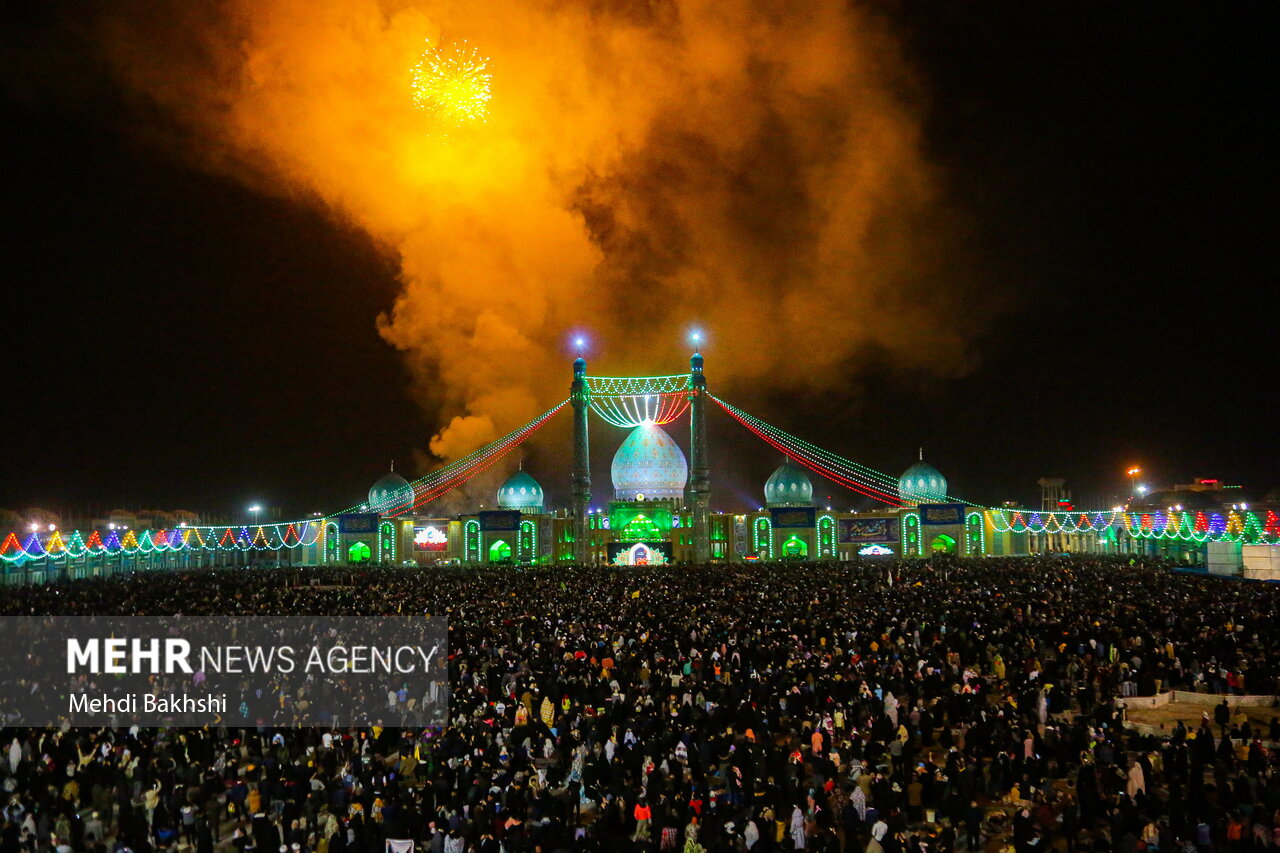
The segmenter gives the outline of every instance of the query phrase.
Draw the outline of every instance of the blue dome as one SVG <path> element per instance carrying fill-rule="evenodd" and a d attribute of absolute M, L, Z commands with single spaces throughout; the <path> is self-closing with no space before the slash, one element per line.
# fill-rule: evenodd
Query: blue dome
<path fill-rule="evenodd" d="M 374 511 L 386 512 L 398 509 L 403 510 L 412 504 L 414 494 L 413 489 L 409 482 L 401 475 L 392 471 L 382 476 L 370 489 L 368 495 L 369 510 Z"/>
<path fill-rule="evenodd" d="M 812 504 L 813 487 L 810 479 L 801 467 L 788 460 L 771 474 L 764 487 L 766 506 L 808 506 Z"/>
<path fill-rule="evenodd" d="M 688 474 L 688 465 L 684 454 L 677 444 L 661 427 L 647 422 L 634 428 L 615 454 L 611 466 L 612 479 L 617 500 L 636 501 L 638 494 L 648 498 L 682 498 Z"/>
<path fill-rule="evenodd" d="M 899 492 L 903 501 L 912 504 L 941 502 L 946 500 L 947 480 L 931 465 L 921 460 L 911 465 L 899 479 Z"/>
<path fill-rule="evenodd" d="M 508 479 L 499 489 L 497 493 L 497 501 L 500 508 L 507 509 L 515 509 L 535 513 L 542 511 L 544 495 L 543 490 L 539 483 L 523 470 L 519 470 Z"/>

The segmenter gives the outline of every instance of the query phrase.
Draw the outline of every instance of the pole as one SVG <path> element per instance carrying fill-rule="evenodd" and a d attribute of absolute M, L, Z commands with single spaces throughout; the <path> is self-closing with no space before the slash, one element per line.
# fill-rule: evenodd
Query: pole
<path fill-rule="evenodd" d="M 573 380 L 571 386 L 571 401 L 574 412 L 573 443 L 573 466 L 571 478 L 571 495 L 573 519 L 573 553 L 575 563 L 582 565 L 592 562 L 591 532 L 588 522 L 588 511 L 591 499 L 590 478 L 588 417 L 590 402 L 590 396 L 586 378 L 586 360 L 580 357 L 573 362 Z"/>

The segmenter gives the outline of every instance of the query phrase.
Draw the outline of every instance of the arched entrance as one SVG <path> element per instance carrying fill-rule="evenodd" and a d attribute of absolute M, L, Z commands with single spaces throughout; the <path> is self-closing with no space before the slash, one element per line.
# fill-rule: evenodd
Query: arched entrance
<path fill-rule="evenodd" d="M 617 536 L 624 541 L 651 540 L 658 539 L 663 536 L 663 532 L 655 522 L 643 514 L 639 514 L 627 522 Z"/>
<path fill-rule="evenodd" d="M 783 558 L 796 559 L 806 558 L 808 554 L 808 545 L 804 540 L 796 536 L 792 536 L 784 542 L 781 550 Z"/>
<path fill-rule="evenodd" d="M 954 554 L 956 549 L 956 543 L 953 537 L 946 534 L 940 534 L 934 538 L 930 544 L 930 548 L 932 552 L 937 553 Z"/>
<path fill-rule="evenodd" d="M 372 551 L 368 544 L 361 542 L 357 542 L 350 546 L 348 554 L 350 563 L 360 563 L 369 561 L 372 556 Z"/>
<path fill-rule="evenodd" d="M 510 562 L 512 554 L 511 546 L 503 540 L 499 540 L 491 544 L 489 551 L 489 563 Z"/>

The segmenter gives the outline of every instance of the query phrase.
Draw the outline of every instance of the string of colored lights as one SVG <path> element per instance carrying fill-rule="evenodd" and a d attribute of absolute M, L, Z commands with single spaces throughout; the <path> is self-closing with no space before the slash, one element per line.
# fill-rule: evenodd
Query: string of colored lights
<path fill-rule="evenodd" d="M 610 377 L 586 376 L 587 390 L 593 396 L 599 395 L 608 396 L 638 396 L 668 394 L 680 391 L 688 391 L 690 379 L 689 373 L 676 375 L 644 377 Z"/>
<path fill-rule="evenodd" d="M 137 532 L 132 530 L 110 530 L 104 540 L 100 532 L 92 531 L 87 540 L 79 530 L 63 535 L 63 531 L 33 531 L 24 540 L 12 531 L 0 542 L 0 560 L 10 564 L 39 559 L 57 560 L 108 557 L 228 551 L 273 551 L 313 546 L 320 540 L 324 524 L 344 513 L 334 513 L 327 516 L 300 521 L 231 526 L 193 526 Z M 486 470 L 535 432 L 569 402 L 565 400 L 532 421 L 454 463 L 411 483 L 412 491 L 405 490 L 374 507 L 367 503 L 343 512 L 372 511 L 390 515 L 403 514 L 437 498 Z"/>
<path fill-rule="evenodd" d="M 402 515 L 437 498 L 481 473 L 523 442 L 569 403 L 568 398 L 528 423 L 461 459 L 411 482 L 408 488 L 401 488 L 383 500 L 361 504 L 339 513 L 330 514 L 327 518 L 351 512 L 374 512 L 390 516 Z"/>
<path fill-rule="evenodd" d="M 904 504 L 897 494 L 896 484 L 892 492 L 861 479 L 854 479 L 855 474 L 850 474 L 852 463 L 844 463 L 842 471 L 818 454 L 805 449 L 792 437 L 733 407 L 714 395 L 708 395 L 732 417 L 754 434 L 795 461 L 826 478 L 866 496 L 894 507 L 900 507 Z"/>
<path fill-rule="evenodd" d="M 1236 510 L 1225 514 L 1184 511 L 1133 513 L 1121 511 L 1059 511 L 1045 512 L 986 507 L 948 495 L 946 501 L 962 503 L 980 510 L 996 532 L 1047 534 L 1100 533 L 1122 529 L 1135 538 L 1177 540 L 1198 543 L 1218 541 L 1280 545 L 1280 516 L 1270 510 L 1263 516 L 1253 512 Z M 901 505 L 897 483 L 887 475 L 844 459 L 773 427 L 713 395 L 708 395 L 725 411 L 772 446 L 814 471 L 836 482 L 853 487 L 851 481 L 879 493 L 868 495 L 884 502 L 885 493 L 899 498 L 896 505 Z M 861 493 L 868 494 L 862 488 L 854 488 Z"/>
<path fill-rule="evenodd" d="M 646 423 L 664 425 L 679 419 L 688 409 L 690 404 L 688 394 L 682 391 L 668 393 L 639 395 L 595 395 L 590 398 L 591 408 L 604 420 L 615 427 L 630 428 Z"/>
<path fill-rule="evenodd" d="M 1224 513 L 1197 511 L 1176 511 L 1147 513 L 1122 511 L 1096 512 L 1039 512 L 1027 510 L 988 509 L 984 513 L 995 531 L 1002 533 L 1067 534 L 1092 532 L 1123 531 L 1135 538 L 1184 541 L 1200 544 L 1211 542 L 1228 542 L 1250 544 L 1280 544 L 1280 515 L 1270 509 L 1263 515 L 1249 511 L 1235 510 Z"/>
<path fill-rule="evenodd" d="M 15 533 L 10 532 L 0 544 L 0 560 L 11 563 L 33 559 L 80 559 L 86 556 L 127 556 L 204 551 L 274 551 L 314 545 L 321 534 L 318 520 L 311 521 L 256 525 L 251 535 L 249 526 L 192 527 L 142 531 L 141 536 L 135 531 L 110 530 L 105 542 L 98 531 L 92 531 L 87 541 L 80 531 L 73 531 L 65 541 L 60 531 L 52 531 L 43 541 L 39 532 L 33 532 L 22 542 Z"/>
<path fill-rule="evenodd" d="M 820 468 L 826 468 L 862 483 L 874 491 L 891 496 L 898 505 L 902 502 L 898 480 L 884 473 L 844 458 L 803 440 L 765 422 L 713 395 L 708 395 L 719 405 L 754 432 L 767 434 L 783 446 L 783 452 L 797 457 L 803 455 L 814 460 Z M 943 501 L 976 506 L 981 505 L 950 496 L 943 496 Z"/>

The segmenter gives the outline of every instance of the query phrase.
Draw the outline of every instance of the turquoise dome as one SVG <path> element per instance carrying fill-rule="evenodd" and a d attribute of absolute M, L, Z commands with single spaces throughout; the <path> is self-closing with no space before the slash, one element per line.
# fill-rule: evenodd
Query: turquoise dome
<path fill-rule="evenodd" d="M 811 480 L 801 467 L 788 460 L 771 474 L 764 487 L 766 506 L 808 506 L 812 504 L 813 489 Z"/>
<path fill-rule="evenodd" d="M 370 489 L 368 495 L 368 506 L 371 511 L 387 512 L 397 508 L 403 509 L 412 504 L 414 492 L 412 487 L 408 481 L 398 473 L 391 471 L 380 478 Z"/>
<path fill-rule="evenodd" d="M 682 498 L 688 474 L 688 465 L 684 454 L 678 445 L 660 426 L 646 422 L 634 428 L 616 452 L 612 461 L 611 474 L 617 500 L 631 501 L 642 495 L 646 498 Z"/>
<path fill-rule="evenodd" d="M 920 460 L 911 465 L 899 479 L 899 492 L 903 501 L 912 504 L 941 502 L 946 500 L 947 484 L 945 477 L 930 464 Z"/>
<path fill-rule="evenodd" d="M 497 504 L 504 509 L 516 509 L 528 512 L 537 513 L 542 511 L 544 496 L 543 489 L 535 479 L 522 470 L 517 470 L 497 491 Z"/>

